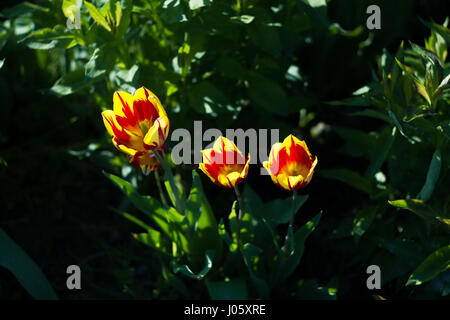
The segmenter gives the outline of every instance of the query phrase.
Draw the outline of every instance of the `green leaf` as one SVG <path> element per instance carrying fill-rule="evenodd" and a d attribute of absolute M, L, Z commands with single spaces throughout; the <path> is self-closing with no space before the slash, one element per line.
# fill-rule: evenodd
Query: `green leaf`
<path fill-rule="evenodd" d="M 247 300 L 248 296 L 246 282 L 242 280 L 228 280 L 230 281 L 205 282 L 209 292 L 211 300 Z"/>
<path fill-rule="evenodd" d="M 212 3 L 212 0 L 189 0 L 189 6 L 190 10 L 195 10 L 203 7 L 208 6 Z"/>
<path fill-rule="evenodd" d="M 76 44 L 84 44 L 84 41 L 78 32 L 74 30 L 70 30 L 62 25 L 57 25 L 53 28 L 43 28 L 33 32 L 18 42 L 32 49 L 41 50 L 46 50 L 53 49 L 57 47 L 62 48 L 67 48 Z"/>
<path fill-rule="evenodd" d="M 350 155 L 356 157 L 364 156 L 368 156 L 369 151 L 373 149 L 376 141 L 375 141 L 374 137 L 365 132 L 361 130 L 357 130 L 343 127 L 333 127 L 333 130 L 345 141 L 344 145 L 339 151 Z"/>
<path fill-rule="evenodd" d="M 229 104 L 228 99 L 225 95 L 210 82 L 206 80 L 204 80 L 192 86 L 188 93 L 189 102 L 193 109 L 200 113 L 207 114 L 216 117 L 219 113 L 224 112 L 226 108 Z"/>
<path fill-rule="evenodd" d="M 337 101 L 330 101 L 326 102 L 328 105 L 337 106 L 343 105 L 348 106 L 364 107 L 371 106 L 372 104 L 371 100 L 367 97 L 363 96 L 355 96 L 357 97 L 352 97 Z"/>
<path fill-rule="evenodd" d="M 430 62 L 438 74 L 436 75 L 438 79 L 434 79 L 439 83 L 442 79 L 443 73 L 443 67 L 439 58 L 435 53 L 431 51 L 421 47 L 411 42 L 410 41 L 411 48 L 424 59 Z"/>
<path fill-rule="evenodd" d="M 116 27 L 117 25 L 116 34 L 116 39 L 123 39 L 123 38 L 127 31 L 131 21 L 132 1 L 130 0 L 123 0 L 119 3 L 118 1 L 116 4 Z"/>
<path fill-rule="evenodd" d="M 65 17 L 69 19 L 73 22 L 75 21 L 75 13 L 78 8 L 76 2 L 76 0 L 63 0 L 62 5 L 62 10 Z"/>
<path fill-rule="evenodd" d="M 223 56 L 217 63 L 217 70 L 224 76 L 233 79 L 240 79 L 244 76 L 245 72 L 245 70 L 239 62 L 231 57 L 227 56 Z"/>
<path fill-rule="evenodd" d="M 218 225 L 218 232 L 223 241 L 229 246 L 233 245 L 233 241 L 231 237 L 227 231 L 224 223 L 223 218 L 221 218 Z"/>
<path fill-rule="evenodd" d="M 399 131 L 401 135 L 405 137 L 411 144 L 415 143 L 414 140 L 413 140 L 405 134 L 405 133 L 402 126 L 396 116 L 395 113 L 390 110 L 388 110 L 388 114 L 392 121 L 395 125 Z"/>
<path fill-rule="evenodd" d="M 202 185 L 199 176 L 194 169 L 192 172 L 192 181 L 193 181 L 189 196 L 187 200 L 186 206 L 187 212 L 187 216 L 189 220 L 189 224 L 193 227 L 196 233 L 198 229 L 198 221 L 201 214 L 202 204 L 202 200 L 204 195 Z"/>
<path fill-rule="evenodd" d="M 45 276 L 36 264 L 19 245 L 18 245 L 0 228 L 0 265 L 11 271 L 18 281 L 34 299 L 51 300 L 56 300 L 57 297 L 53 289 Z"/>
<path fill-rule="evenodd" d="M 101 73 L 98 77 L 94 78 L 86 77 L 85 70 L 83 69 L 79 69 L 68 73 L 56 81 L 53 86 L 49 89 L 44 91 L 57 96 L 60 97 L 72 94 L 86 88 L 99 81 L 104 78 L 101 77 L 106 73 Z"/>
<path fill-rule="evenodd" d="M 222 243 L 218 228 L 216 219 L 207 199 L 203 191 L 201 180 L 196 170 L 192 170 L 192 181 L 193 181 L 189 197 L 187 201 L 187 218 L 190 220 L 189 225 L 194 228 L 194 239 L 191 241 L 193 254 L 201 255 L 209 249 L 214 250 L 217 254 L 217 259 L 220 259 L 222 251 Z"/>
<path fill-rule="evenodd" d="M 147 233 L 134 233 L 132 234 L 135 239 L 144 244 L 150 247 L 155 249 L 160 252 L 170 255 L 171 251 L 170 252 L 171 247 L 170 243 L 166 237 L 156 230 L 149 228 Z"/>
<path fill-rule="evenodd" d="M 440 150 L 436 150 L 433 155 L 428 171 L 425 183 L 421 190 L 416 198 L 425 202 L 429 200 L 434 190 L 437 181 L 439 177 L 441 168 L 442 158 Z"/>
<path fill-rule="evenodd" d="M 245 210 L 244 210 L 240 224 L 240 243 L 245 243 L 254 240 L 255 236 L 254 230 L 257 223 L 253 217 Z M 231 212 L 229 216 L 229 224 L 233 240 L 236 240 L 237 235 L 238 225 L 237 218 L 238 220 L 238 214 L 236 206 L 239 202 L 235 201 L 233 203 Z M 233 242 L 236 243 L 236 241 Z"/>
<path fill-rule="evenodd" d="M 175 274 L 179 272 L 180 273 L 193 279 L 200 280 L 204 278 L 209 272 L 211 269 L 213 265 L 213 259 L 215 255 L 215 251 L 211 250 L 209 250 L 205 252 L 205 258 L 206 260 L 204 268 L 199 272 L 196 274 L 186 265 L 180 265 L 182 266 L 174 265 L 173 267 L 173 271 Z"/>
<path fill-rule="evenodd" d="M 387 201 L 393 206 L 399 208 L 408 210 L 414 213 L 425 220 L 429 222 L 433 223 L 437 220 L 450 226 L 450 219 L 443 218 L 430 207 L 424 203 L 424 201 L 416 199 L 401 199 L 403 200 Z"/>
<path fill-rule="evenodd" d="M 282 45 L 279 34 L 277 29 L 274 25 L 269 14 L 265 10 L 260 7 L 255 7 L 252 12 L 255 13 L 255 17 L 254 21 L 245 25 L 249 40 L 251 42 L 257 47 L 270 54 L 275 57 L 279 57 L 281 52 Z M 245 23 L 241 17 L 240 21 Z"/>
<path fill-rule="evenodd" d="M 260 208 L 256 214 L 259 217 L 267 219 L 277 224 L 281 224 L 286 223 L 291 219 L 292 213 L 292 209 L 295 215 L 306 201 L 308 199 L 308 195 L 300 195 L 295 198 L 295 204 L 293 208 L 292 203 L 292 196 L 285 199 L 279 199 L 273 200 L 267 203 L 261 208 Z"/>
<path fill-rule="evenodd" d="M 51 9 L 44 7 L 26 1 L 23 2 L 15 6 L 11 7 L 5 9 L 0 12 L 0 17 L 4 17 L 8 19 L 10 19 L 18 17 L 27 14 L 31 13 L 38 12 L 48 13 Z"/>
<path fill-rule="evenodd" d="M 359 210 L 356 216 L 353 220 L 353 227 L 351 233 L 354 237 L 355 241 L 358 243 L 363 234 L 365 233 L 372 223 L 376 215 L 378 208 L 377 206 L 367 206 Z"/>
<path fill-rule="evenodd" d="M 91 3 L 85 0 L 84 3 L 90 15 L 94 20 L 108 31 L 110 32 L 112 31 L 111 28 L 105 18 L 95 6 Z"/>
<path fill-rule="evenodd" d="M 248 93 L 251 99 L 259 106 L 263 108 L 267 111 L 274 114 L 283 115 L 287 115 L 289 112 L 289 105 L 287 96 L 284 90 L 275 82 L 255 72 L 252 72 L 249 77 L 249 84 Z"/>
<path fill-rule="evenodd" d="M 437 250 L 427 257 L 424 261 L 412 274 L 408 280 L 405 286 L 414 285 L 419 285 L 432 279 L 442 272 L 450 268 L 450 244 Z"/>
<path fill-rule="evenodd" d="M 180 0 L 166 0 L 162 5 L 160 12 L 160 16 L 165 22 L 169 24 L 173 24 L 182 22 L 187 21 L 186 15 L 185 15 L 183 7 Z"/>
<path fill-rule="evenodd" d="M 119 1 L 116 2 L 115 19 L 115 26 L 118 27 L 120 25 L 122 17 L 122 10 L 121 5 Z"/>
<path fill-rule="evenodd" d="M 123 212 L 114 208 L 111 209 L 126 219 L 132 222 L 145 230 L 149 230 L 152 228 L 149 226 L 141 220 L 130 214 L 125 212 Z"/>
<path fill-rule="evenodd" d="M 385 114 L 387 113 L 371 109 L 364 109 L 366 110 L 355 112 L 353 112 L 349 114 L 351 116 L 355 116 L 368 117 L 382 120 L 390 124 L 391 122 L 390 118 Z"/>
<path fill-rule="evenodd" d="M 419 17 L 419 20 L 431 29 L 439 34 L 444 38 L 447 43 L 450 43 L 450 29 L 443 25 L 440 25 L 436 23 L 432 22 L 427 22 L 423 20 Z"/>
<path fill-rule="evenodd" d="M 236 16 L 231 18 L 231 21 L 238 21 L 239 23 L 246 24 L 250 24 L 255 18 L 254 16 L 248 15 L 239 15 L 241 16 Z"/>
<path fill-rule="evenodd" d="M 405 238 L 397 239 L 388 239 L 380 238 L 379 240 L 382 245 L 392 254 L 396 257 L 397 261 L 403 261 L 402 267 L 398 269 L 405 269 L 401 272 L 409 272 L 419 263 L 427 256 L 423 256 L 422 248 L 419 243 L 412 240 L 404 239 Z"/>
<path fill-rule="evenodd" d="M 309 221 L 298 230 L 294 235 L 294 247 L 292 252 L 288 252 L 286 257 L 283 252 L 280 258 L 280 264 L 278 270 L 276 279 L 276 283 L 280 282 L 286 279 L 294 272 L 298 265 L 304 252 L 305 242 L 309 235 L 314 231 L 318 224 L 321 218 L 322 212 L 319 212 L 313 219 Z"/>
<path fill-rule="evenodd" d="M 395 59 L 396 61 L 399 66 L 414 83 L 418 92 L 428 103 L 431 107 L 432 102 L 429 94 L 426 88 L 422 82 L 401 62 L 396 57 Z M 403 134 L 402 130 L 399 131 Z"/>
<path fill-rule="evenodd" d="M 313 280 L 301 280 L 297 285 L 297 290 L 296 294 L 295 299 L 304 300 L 336 300 L 336 293 L 337 289 L 328 287 L 322 287 L 318 285 L 317 281 Z"/>
<path fill-rule="evenodd" d="M 326 178 L 338 180 L 351 186 L 365 193 L 372 194 L 374 190 L 373 186 L 370 181 L 365 178 L 357 173 L 351 170 L 345 169 L 327 169 L 319 171 L 319 175 L 326 177 Z"/>
<path fill-rule="evenodd" d="M 187 287 L 181 279 L 173 274 L 167 267 L 165 263 L 161 262 L 161 272 L 164 280 L 168 283 L 179 292 L 184 295 L 187 296 L 189 295 Z"/>
<path fill-rule="evenodd" d="M 257 290 L 263 299 L 269 299 L 269 287 L 266 281 L 257 276 L 255 272 L 259 263 L 261 258 L 260 255 L 263 250 L 250 243 L 247 243 L 242 246 L 242 250 L 241 250 L 243 258 L 249 272 L 251 278 Z"/>
<path fill-rule="evenodd" d="M 372 176 L 379 172 L 388 155 L 389 152 L 394 142 L 396 133 L 396 127 L 391 128 L 387 128 L 380 132 L 372 149 L 371 150 L 369 155 L 370 159 L 370 164 L 367 170 L 367 175 Z"/>
<path fill-rule="evenodd" d="M 88 79 L 92 78 L 96 78 L 104 75 L 109 70 L 113 68 L 115 60 L 115 54 L 111 53 L 113 47 L 108 45 L 101 48 L 103 49 L 97 48 L 95 49 L 90 59 L 85 67 L 85 75 Z"/>
<path fill-rule="evenodd" d="M 150 218 L 157 223 L 157 224 L 166 234 L 170 234 L 170 228 L 166 216 L 166 211 L 168 210 L 163 209 L 159 201 L 155 199 L 150 196 L 141 196 L 134 188 L 130 183 L 112 174 L 104 172 L 104 175 L 111 180 L 114 184 L 118 186 L 127 198 L 132 202 L 135 207 L 144 213 Z"/>

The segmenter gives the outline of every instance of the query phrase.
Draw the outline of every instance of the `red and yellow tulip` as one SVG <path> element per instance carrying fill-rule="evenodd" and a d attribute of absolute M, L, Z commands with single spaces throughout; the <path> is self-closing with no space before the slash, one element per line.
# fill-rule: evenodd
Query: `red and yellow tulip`
<path fill-rule="evenodd" d="M 113 144 L 120 150 L 131 156 L 134 161 L 145 158 L 145 160 L 138 160 L 138 162 L 146 163 L 150 161 L 148 157 L 144 156 L 149 154 L 153 150 L 163 148 L 169 131 L 169 120 L 165 111 L 158 97 L 145 87 L 141 87 L 132 95 L 126 92 L 115 92 L 113 98 L 113 110 L 107 110 L 102 113 L 103 121 L 108 132 L 112 137 Z"/>
<path fill-rule="evenodd" d="M 318 161 L 317 157 L 312 156 L 305 142 L 300 140 L 293 135 L 289 135 L 282 143 L 277 143 L 273 145 L 269 156 L 269 160 L 264 162 L 263 165 L 270 175 L 274 183 L 284 189 L 292 191 L 293 190 L 304 187 L 309 183 L 312 177 Z"/>
<path fill-rule="evenodd" d="M 144 152 L 138 151 L 134 156 L 128 155 L 129 163 L 138 168 L 141 168 L 142 172 L 146 175 L 147 175 L 152 171 L 156 170 L 160 164 L 156 157 L 153 153 L 152 151 L 146 151 Z M 156 151 L 159 152 L 161 151 Z"/>
<path fill-rule="evenodd" d="M 219 137 L 214 144 L 212 149 L 208 149 L 202 150 L 203 161 L 199 164 L 199 168 L 217 185 L 227 188 L 232 188 L 239 184 L 246 177 L 248 173 L 250 158 L 250 154 L 246 159 L 233 142 L 224 137 Z"/>

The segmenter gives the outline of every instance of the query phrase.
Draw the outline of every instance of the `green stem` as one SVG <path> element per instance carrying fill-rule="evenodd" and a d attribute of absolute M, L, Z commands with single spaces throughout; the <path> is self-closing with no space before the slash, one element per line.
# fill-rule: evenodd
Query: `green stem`
<path fill-rule="evenodd" d="M 240 230 L 241 222 L 243 214 L 243 204 L 241 196 L 239 190 L 237 186 L 234 186 L 234 188 L 236 195 L 238 203 L 239 211 L 237 219 L 237 226 L 236 237 L 236 241 L 238 248 L 241 248 L 240 241 Z"/>
<path fill-rule="evenodd" d="M 286 254 L 288 251 L 288 245 L 290 249 L 291 247 L 290 242 L 292 241 L 293 233 L 293 226 L 295 218 L 296 212 L 294 211 L 295 209 L 295 201 L 297 193 L 297 190 L 294 190 L 292 196 L 292 201 L 291 218 L 289 222 L 288 231 L 285 239 L 285 243 L 283 247 L 283 250 Z"/>
<path fill-rule="evenodd" d="M 157 151 L 153 150 L 153 153 L 160 163 L 164 169 L 165 177 L 169 182 L 175 201 L 175 206 L 178 212 L 184 215 L 184 206 L 182 202 L 179 197 L 178 190 L 176 186 L 172 171 L 168 163 L 165 158 L 165 154 L 163 151 L 163 157 L 161 157 L 161 156 Z"/>
<path fill-rule="evenodd" d="M 167 201 L 161 184 L 161 180 L 159 175 L 158 170 L 154 170 L 154 174 L 156 183 L 159 191 L 161 202 L 164 204 L 162 205 L 167 205 Z"/>

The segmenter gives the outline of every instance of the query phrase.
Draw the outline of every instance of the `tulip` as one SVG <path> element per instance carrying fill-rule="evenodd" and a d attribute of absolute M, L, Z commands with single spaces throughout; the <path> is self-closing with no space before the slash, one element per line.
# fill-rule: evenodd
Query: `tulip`
<path fill-rule="evenodd" d="M 108 132 L 112 137 L 113 144 L 120 150 L 131 156 L 131 160 L 144 159 L 143 156 L 153 150 L 161 149 L 165 144 L 169 129 L 169 120 L 165 111 L 160 101 L 154 93 L 142 86 L 132 95 L 126 92 L 115 91 L 113 98 L 113 110 L 107 110 L 102 113 L 103 121 Z M 144 162 L 150 162 L 149 158 L 145 158 Z"/>
<path fill-rule="evenodd" d="M 269 156 L 269 160 L 264 162 L 263 165 L 270 175 L 274 183 L 284 189 L 290 191 L 302 188 L 309 184 L 318 161 L 317 157 L 312 156 L 305 142 L 300 140 L 292 135 L 290 135 L 284 139 L 283 143 L 277 143 L 273 145 Z"/>
<path fill-rule="evenodd" d="M 150 151 L 146 151 L 144 152 L 138 151 L 134 156 L 128 155 L 129 163 L 138 168 L 141 168 L 142 172 L 146 175 L 147 175 L 152 171 L 156 170 L 159 166 L 159 162 L 154 154 Z"/>
<path fill-rule="evenodd" d="M 202 150 L 203 161 L 199 164 L 199 168 L 217 185 L 227 188 L 234 188 L 237 199 L 239 210 L 237 220 L 236 244 L 241 249 L 240 234 L 240 226 L 244 211 L 243 204 L 238 187 L 239 183 L 247 177 L 250 160 L 250 153 L 246 159 L 241 152 L 233 142 L 224 137 L 219 137 L 214 144 L 212 149 L 208 149 Z"/>
<path fill-rule="evenodd" d="M 202 150 L 203 161 L 199 164 L 199 168 L 211 179 L 211 181 L 220 186 L 227 188 L 234 188 L 247 176 L 249 167 L 250 155 L 246 159 L 233 142 L 224 137 L 219 137 L 214 144 L 212 149 L 208 149 Z"/>
<path fill-rule="evenodd" d="M 292 210 L 285 242 L 282 248 L 283 252 L 288 255 L 294 249 L 293 238 L 293 227 L 295 216 L 295 206 L 297 189 L 304 187 L 309 184 L 318 161 L 317 157 L 312 156 L 305 142 L 300 140 L 292 135 L 290 135 L 284 139 L 283 143 L 277 143 L 273 145 L 269 155 L 269 160 L 264 162 L 263 165 L 270 175 L 275 184 L 286 190 L 293 191 L 292 196 Z"/>

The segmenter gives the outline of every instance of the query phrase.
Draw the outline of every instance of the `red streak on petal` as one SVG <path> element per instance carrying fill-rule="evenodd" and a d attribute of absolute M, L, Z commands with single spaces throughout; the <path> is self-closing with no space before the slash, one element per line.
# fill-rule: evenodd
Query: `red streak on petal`
<path fill-rule="evenodd" d="M 135 126 L 136 124 L 136 120 L 129 105 L 126 103 L 120 95 L 118 91 L 117 94 L 121 102 L 123 107 L 122 110 L 124 114 L 127 119 L 130 126 Z"/>
<path fill-rule="evenodd" d="M 234 187 L 233 186 L 229 178 L 227 177 L 226 177 L 228 181 L 230 188 Z"/>
<path fill-rule="evenodd" d="M 122 127 L 122 129 L 117 128 L 117 127 L 114 122 L 111 118 L 105 117 L 112 129 L 114 134 L 114 138 L 119 142 L 125 142 L 129 141 L 130 137 L 125 131 Z"/>
<path fill-rule="evenodd" d="M 287 179 L 288 185 L 290 190 L 292 190 L 292 187 L 290 183 L 289 177 L 287 177 Z"/>

